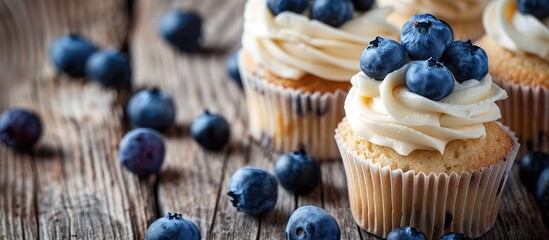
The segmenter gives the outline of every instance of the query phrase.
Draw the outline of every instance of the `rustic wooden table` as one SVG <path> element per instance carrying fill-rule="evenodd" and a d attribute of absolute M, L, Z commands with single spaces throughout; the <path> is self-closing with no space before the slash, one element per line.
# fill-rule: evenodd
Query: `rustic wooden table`
<path fill-rule="evenodd" d="M 229 177 L 242 166 L 258 166 L 271 170 L 277 156 L 265 151 L 249 138 L 247 130 L 247 112 L 242 92 L 229 80 L 224 67 L 224 61 L 228 54 L 238 47 L 242 30 L 243 0 L 189 0 L 185 1 L 157 0 L 55 0 L 43 1 L 21 0 L 0 0 L 0 110 L 15 106 L 25 107 L 38 112 L 43 118 L 45 133 L 35 152 L 31 154 L 20 154 L 0 145 L 0 239 L 144 239 L 148 224 L 169 211 L 178 211 L 197 224 L 204 239 L 283 239 L 286 221 L 296 207 L 311 204 L 323 207 L 338 219 L 344 239 L 377 239 L 356 227 L 350 212 L 343 166 L 339 161 L 322 164 L 322 184 L 309 196 L 297 197 L 280 188 L 277 207 L 262 219 L 255 219 L 238 212 L 231 206 L 227 194 Z M 177 106 L 177 126 L 166 132 L 167 156 L 159 176 L 141 180 L 119 166 L 117 155 L 118 142 L 129 128 L 124 116 L 124 105 L 130 95 L 130 90 L 104 89 L 98 85 L 57 75 L 48 59 L 48 48 L 53 39 L 70 31 L 82 33 L 103 47 L 115 47 L 128 51 L 135 72 L 133 90 L 147 86 L 158 86 L 174 95 Z M 484 235 L 483 239 L 549 239 L 549 233 L 543 223 L 534 199 L 519 183 L 516 168 L 508 182 L 498 219 L 492 230 Z M 195 54 L 180 54 L 168 47 L 156 34 L 156 24 L 161 13 L 170 8 L 197 10 L 204 18 L 204 50 Z M 188 128 L 193 118 L 206 108 L 221 113 L 231 122 L 232 137 L 230 146 L 218 153 L 204 152 L 189 136 Z"/>

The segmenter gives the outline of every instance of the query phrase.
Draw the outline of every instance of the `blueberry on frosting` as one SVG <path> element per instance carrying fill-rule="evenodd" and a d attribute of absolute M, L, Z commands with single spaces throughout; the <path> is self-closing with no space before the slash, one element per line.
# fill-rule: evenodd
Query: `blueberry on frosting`
<path fill-rule="evenodd" d="M 543 19 L 547 17 L 549 17 L 549 1 L 545 0 L 518 0 L 518 5 L 519 11 L 525 14 L 530 14 L 538 18 L 539 19 Z"/>
<path fill-rule="evenodd" d="M 406 73 L 405 79 L 407 88 L 412 92 L 435 101 L 439 100 L 449 95 L 453 91 L 454 85 L 454 78 L 450 70 L 440 63 L 431 58 L 427 60 L 412 62 Z"/>
<path fill-rule="evenodd" d="M 481 79 L 488 74 L 488 62 L 486 52 L 481 48 L 472 44 L 470 40 L 466 41 L 457 41 L 453 42 L 447 47 L 442 56 L 441 61 L 453 74 L 456 80 L 461 83 L 467 80 L 474 79 L 480 80 Z"/>
<path fill-rule="evenodd" d="M 275 15 L 277 15 L 282 12 L 287 11 L 293 12 L 296 13 L 302 13 L 308 6 L 308 0 L 268 0 L 267 5 L 270 11 Z"/>
<path fill-rule="evenodd" d="M 400 68 L 407 63 L 407 59 L 406 52 L 403 46 L 396 41 L 377 36 L 375 40 L 371 41 L 366 49 L 361 53 L 360 64 L 361 70 L 368 76 L 377 80 L 382 80 L 391 72 Z"/>
<path fill-rule="evenodd" d="M 338 27 L 353 18 L 354 7 L 350 0 L 316 0 L 312 3 L 311 14 L 312 18 L 334 27 Z"/>
<path fill-rule="evenodd" d="M 432 57 L 436 60 L 439 60 L 443 53 L 447 45 L 453 41 L 454 36 L 452 28 L 445 22 L 437 18 L 430 14 L 418 14 L 413 17 L 403 25 L 401 33 L 401 42 L 411 59 L 416 60 L 426 60 Z"/>
<path fill-rule="evenodd" d="M 375 1 L 376 0 L 352 0 L 352 2 L 354 6 L 355 10 L 360 11 L 366 11 L 370 9 Z"/>

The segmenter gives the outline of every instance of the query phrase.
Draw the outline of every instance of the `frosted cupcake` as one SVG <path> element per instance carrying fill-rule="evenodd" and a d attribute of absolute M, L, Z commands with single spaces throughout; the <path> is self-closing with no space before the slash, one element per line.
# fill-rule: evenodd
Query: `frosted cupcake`
<path fill-rule="evenodd" d="M 437 239 L 447 232 L 462 232 L 476 239 L 491 228 L 497 217 L 503 189 L 517 152 L 519 145 L 512 132 L 497 122 L 501 115 L 496 102 L 507 97 L 506 92 L 491 81 L 485 52 L 468 41 L 451 41 L 451 30 L 442 22 L 430 15 L 417 15 L 403 26 L 402 44 L 385 38 L 375 38 L 361 56 L 362 71 L 351 78 L 352 87 L 345 101 L 346 118 L 337 126 L 335 138 L 341 153 L 346 172 L 351 210 L 358 225 L 369 233 L 384 237 L 394 228 L 402 226 L 417 226 L 431 239 Z M 426 60 L 417 58 L 420 53 L 424 54 L 421 58 L 430 57 Z M 433 59 L 439 57 L 444 64 Z"/>
<path fill-rule="evenodd" d="M 502 122 L 510 126 L 512 130 L 516 132 L 519 139 L 523 144 L 523 150 L 540 150 L 549 151 L 549 18 L 549 1 L 538 1 L 539 6 L 532 5 L 533 9 L 525 5 L 519 6 L 516 0 L 499 0 L 493 2 L 488 6 L 484 15 L 484 24 L 487 31 L 485 36 L 477 43 L 484 48 L 488 55 L 491 67 L 490 72 L 494 78 L 509 94 L 509 100 L 504 102 L 500 106 L 503 111 Z M 527 3 L 533 1 L 521 1 Z"/>
<path fill-rule="evenodd" d="M 310 3 L 306 0 L 300 1 L 303 5 L 292 5 L 290 9 L 284 10 L 275 3 L 283 1 L 249 0 L 246 5 L 244 16 L 243 48 L 239 57 L 240 72 L 243 80 L 249 114 L 251 135 L 265 146 L 283 152 L 304 149 L 315 158 L 321 160 L 339 157 L 335 142 L 332 137 L 333 131 L 343 116 L 343 102 L 350 86 L 348 79 L 359 70 L 358 61 L 361 51 L 370 39 L 378 35 L 398 38 L 398 29 L 384 20 L 391 10 L 390 8 L 378 8 L 374 6 L 364 12 L 355 11 L 351 1 L 334 1 L 318 0 Z M 338 11 L 330 12 L 330 4 L 341 4 Z"/>
<path fill-rule="evenodd" d="M 390 22 L 398 26 L 402 26 L 409 18 L 417 14 L 424 13 L 429 13 L 443 19 L 451 25 L 455 32 L 457 39 L 476 39 L 482 36 L 484 32 L 482 24 L 482 15 L 486 5 L 492 0 L 379 0 L 379 6 L 390 6 L 394 7 L 395 11 L 391 13 L 388 19 Z"/>

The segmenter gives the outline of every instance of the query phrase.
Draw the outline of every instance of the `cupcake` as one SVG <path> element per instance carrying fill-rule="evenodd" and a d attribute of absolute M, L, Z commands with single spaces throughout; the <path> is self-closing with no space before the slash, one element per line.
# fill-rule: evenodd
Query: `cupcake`
<path fill-rule="evenodd" d="M 249 115 L 251 136 L 268 148 L 282 152 L 304 149 L 312 156 L 319 160 L 332 159 L 340 156 L 333 138 L 333 130 L 344 115 L 343 102 L 350 86 L 348 79 L 359 70 L 358 61 L 361 51 L 370 39 L 378 35 L 398 38 L 398 29 L 384 20 L 392 9 L 373 6 L 364 12 L 355 11 L 351 1 L 334 1 L 318 0 L 310 3 L 306 0 L 302 0 L 303 5 L 296 4 L 286 8 L 280 5 L 284 1 L 250 0 L 246 3 L 244 17 L 243 48 L 239 55 L 239 67 L 244 86 Z"/>
<path fill-rule="evenodd" d="M 352 87 L 345 100 L 345 117 L 339 124 L 335 132 L 335 138 L 345 167 L 351 210 L 357 224 L 371 234 L 384 237 L 393 229 L 401 226 L 417 226 L 431 239 L 436 239 L 448 232 L 460 232 L 476 239 L 491 228 L 497 217 L 503 189 L 519 148 L 517 140 L 508 128 L 496 121 L 502 116 L 496 102 L 507 97 L 506 92 L 492 81 L 485 52 L 468 41 L 452 41 L 451 29 L 443 22 L 427 14 L 414 16 L 403 28 L 401 43 L 385 38 L 375 38 L 365 50 L 360 59 L 361 71 L 351 78 Z"/>
<path fill-rule="evenodd" d="M 549 18 L 549 1 L 537 1 L 540 6 L 528 5 L 528 1 L 520 1 L 524 5 L 519 5 L 516 0 L 499 0 L 491 3 L 487 8 L 484 14 L 484 24 L 487 34 L 476 43 L 486 50 L 490 64 L 490 73 L 496 82 L 502 86 L 509 94 L 509 100 L 499 104 L 503 111 L 502 122 L 512 129 L 523 144 L 522 152 L 529 150 L 538 150 L 549 151 Z"/>
<path fill-rule="evenodd" d="M 476 39 L 480 37 L 485 33 L 481 23 L 483 11 L 486 6 L 491 0 L 379 0 L 379 6 L 392 6 L 395 10 L 389 15 L 388 20 L 392 23 L 398 26 L 402 26 L 409 18 L 417 14 L 424 13 L 429 13 L 443 19 L 451 25 L 456 33 L 456 39 Z"/>

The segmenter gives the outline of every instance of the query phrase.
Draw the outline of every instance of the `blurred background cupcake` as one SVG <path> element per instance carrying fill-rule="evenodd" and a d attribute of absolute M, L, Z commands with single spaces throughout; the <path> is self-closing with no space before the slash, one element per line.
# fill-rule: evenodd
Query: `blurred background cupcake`
<path fill-rule="evenodd" d="M 343 116 L 343 103 L 347 92 L 350 87 L 349 80 L 359 69 L 358 62 L 361 51 L 370 39 L 379 35 L 398 39 L 398 29 L 384 20 L 391 8 L 380 8 L 370 4 L 366 5 L 354 4 L 349 0 L 338 1 L 320 0 L 313 1 L 303 0 L 282 1 L 260 0 L 249 0 L 246 5 L 244 16 L 243 48 L 239 56 L 239 66 L 244 85 L 249 114 L 251 135 L 265 146 L 283 152 L 304 149 L 316 159 L 331 159 L 340 156 L 333 137 L 333 131 Z"/>
<path fill-rule="evenodd" d="M 380 6 L 392 6 L 396 10 L 387 18 L 390 22 L 400 27 L 411 17 L 417 14 L 424 13 L 430 13 L 442 19 L 450 24 L 455 32 L 457 39 L 476 39 L 480 37 L 485 33 L 482 24 L 482 14 L 485 7 L 492 0 L 378 0 Z"/>
<path fill-rule="evenodd" d="M 486 28 L 486 35 L 477 43 L 486 50 L 490 64 L 490 72 L 494 79 L 509 93 L 509 100 L 505 101 L 500 104 L 503 114 L 502 121 L 516 133 L 523 146 L 522 150 L 540 150 L 549 151 L 549 18 L 549 1 L 517 0 L 498 0 L 491 3 L 485 11 L 483 21 Z"/>

